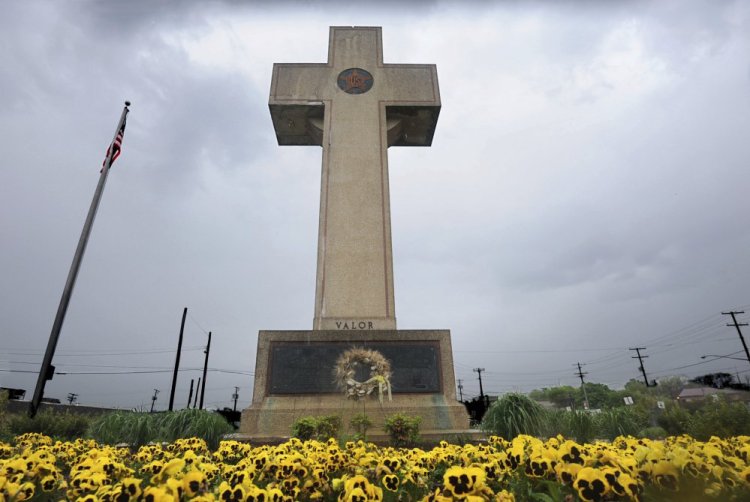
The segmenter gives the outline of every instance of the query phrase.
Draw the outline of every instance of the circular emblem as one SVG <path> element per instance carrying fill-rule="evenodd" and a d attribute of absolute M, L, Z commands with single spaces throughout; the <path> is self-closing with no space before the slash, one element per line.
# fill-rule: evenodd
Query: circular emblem
<path fill-rule="evenodd" d="M 360 68 L 351 68 L 341 72 L 338 76 L 337 81 L 339 88 L 345 92 L 351 94 L 362 94 L 370 90 L 373 84 L 373 76 L 368 72 Z"/>

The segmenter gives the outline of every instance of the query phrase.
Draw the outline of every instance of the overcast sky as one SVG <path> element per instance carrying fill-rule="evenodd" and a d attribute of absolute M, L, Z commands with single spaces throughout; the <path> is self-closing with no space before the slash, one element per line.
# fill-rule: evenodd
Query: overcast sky
<path fill-rule="evenodd" d="M 741 1 L 563 2 L 372 2 L 96 2 L 3 2 L 0 53 L 0 272 L 0 386 L 25 388 L 30 399 L 73 254 L 124 99 L 133 101 L 122 152 L 111 172 L 53 362 L 61 373 L 46 385 L 48 398 L 77 393 L 82 404 L 149 408 L 154 388 L 160 390 L 155 409 L 166 409 L 183 306 L 189 308 L 175 407 L 185 406 L 191 379 L 200 378 L 208 330 L 213 332 L 205 403 L 209 408 L 232 406 L 231 395 L 239 386 L 239 408 L 250 402 L 258 330 L 311 329 L 313 316 L 321 157 L 320 147 L 278 147 L 267 104 L 273 62 L 326 62 L 330 25 L 382 26 L 385 63 L 436 63 L 443 104 L 432 147 L 389 149 L 396 308 L 399 329 L 451 329 L 456 373 L 466 398 L 479 394 L 475 368 L 483 368 L 484 390 L 494 394 L 577 382 L 575 363 L 585 364 L 586 380 L 618 387 L 640 375 L 629 347 L 644 347 L 649 376 L 698 375 L 721 370 L 750 376 L 748 361 L 724 359 L 706 363 L 701 354 L 744 356 L 739 338 L 721 311 L 749 309 L 739 320 L 750 322 L 750 168 L 750 4 Z"/>

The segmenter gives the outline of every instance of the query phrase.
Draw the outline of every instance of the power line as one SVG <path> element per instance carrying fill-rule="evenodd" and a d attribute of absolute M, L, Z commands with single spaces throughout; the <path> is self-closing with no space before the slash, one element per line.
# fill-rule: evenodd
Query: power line
<path fill-rule="evenodd" d="M 167 370 L 167 368 L 155 366 L 142 366 L 120 365 L 103 365 L 89 364 L 63 363 L 55 367 L 58 368 L 66 367 L 77 368 L 113 368 L 139 370 Z M 254 372 L 242 370 L 208 367 L 208 371 L 222 373 L 248 375 L 253 376 Z M 18 364 L 35 365 L 39 364 L 38 362 L 28 361 L 12 361 L 4 361 L 10 364 Z M 195 371 L 197 368 L 184 368 L 179 371 Z M 21 370 L 11 370 L 7 369 L 4 371 L 14 371 L 21 372 Z M 58 371 L 54 374 L 63 374 Z M 35 370 L 33 373 L 37 373 Z"/>
<path fill-rule="evenodd" d="M 656 374 L 660 374 L 667 373 L 671 371 L 692 367 L 709 363 L 714 361 L 718 359 L 710 359 L 712 360 L 699 361 L 701 362 L 676 367 L 663 370 L 656 372 Z M 736 354 L 741 352 L 743 351 L 738 351 L 733 354 Z"/>
<path fill-rule="evenodd" d="M 135 371 L 113 372 L 77 372 L 59 371 L 55 371 L 54 374 L 59 375 L 108 375 L 131 374 L 144 374 L 167 373 L 173 370 L 165 369 L 167 370 L 151 370 Z"/>
<path fill-rule="evenodd" d="M 598 348 L 576 349 L 517 349 L 492 351 L 488 350 L 455 350 L 454 353 L 490 353 L 494 354 L 513 353 L 552 353 L 575 352 L 598 352 L 614 350 L 623 350 L 623 347 L 618 347 L 616 348 Z"/>
<path fill-rule="evenodd" d="M 55 353 L 56 357 L 84 357 L 93 356 L 97 357 L 102 356 L 140 355 L 146 354 L 173 353 L 175 349 L 154 349 L 156 350 L 134 351 L 112 351 L 108 352 L 86 351 L 78 351 L 75 353 Z M 43 354 L 39 351 L 10 350 L 4 353 L 8 355 L 22 355 L 35 356 Z M 204 346 L 192 346 L 186 349 L 184 347 L 183 351 L 192 351 L 203 350 Z"/>
<path fill-rule="evenodd" d="M 204 334 L 208 334 L 208 331 L 201 326 L 198 322 L 192 315 L 191 313 L 187 313 L 190 318 L 195 324 Z"/>

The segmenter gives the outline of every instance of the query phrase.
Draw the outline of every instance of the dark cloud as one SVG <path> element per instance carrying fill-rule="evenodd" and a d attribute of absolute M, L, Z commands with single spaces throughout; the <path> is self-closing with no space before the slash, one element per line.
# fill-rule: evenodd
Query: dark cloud
<path fill-rule="evenodd" d="M 471 394 L 472 367 L 487 367 L 487 387 L 494 392 L 576 381 L 571 363 L 588 358 L 591 379 L 619 385 L 634 375 L 627 344 L 650 347 L 655 373 L 667 374 L 715 345 L 733 351 L 716 312 L 746 305 L 750 236 L 746 229 L 747 89 L 748 11 L 742 2 L 472 2 L 413 2 L 376 6 L 357 3 L 261 2 L 92 2 L 7 4 L 0 26 L 8 43 L 0 46 L 0 90 L 7 104 L 0 118 L 3 166 L 0 170 L 0 265 L 0 338 L 9 355 L 0 354 L 1 384 L 32 389 L 35 377 L 14 370 L 35 369 L 41 356 L 105 150 L 125 98 L 133 102 L 122 156 L 112 170 L 60 342 L 58 366 L 69 371 L 154 369 L 165 373 L 55 377 L 48 388 L 51 396 L 79 392 L 82 402 L 148 407 L 154 387 L 162 390 L 157 408 L 165 406 L 182 307 L 191 307 L 178 403 L 186 400 L 189 379 L 198 377 L 207 331 L 213 331 L 211 367 L 252 372 L 258 329 L 308 329 L 312 323 L 320 176 L 320 148 L 277 147 L 266 105 L 272 62 L 323 61 L 329 25 L 383 25 L 387 62 L 437 62 L 444 105 L 432 148 L 390 150 L 397 316 L 401 328 L 452 328 L 457 375 Z M 212 406 L 228 405 L 235 385 L 241 386 L 241 406 L 249 402 L 252 376 L 215 372 L 209 379 Z M 673 329 L 710 317 L 683 352 L 664 344 Z"/>

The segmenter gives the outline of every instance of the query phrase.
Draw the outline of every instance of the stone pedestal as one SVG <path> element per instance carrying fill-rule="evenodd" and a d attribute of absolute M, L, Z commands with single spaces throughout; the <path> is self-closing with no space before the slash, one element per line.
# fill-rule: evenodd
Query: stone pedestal
<path fill-rule="evenodd" d="M 342 434 L 353 433 L 348 424 L 353 416 L 364 412 L 374 423 L 367 436 L 375 437 L 383 434 L 383 425 L 387 416 L 398 413 L 422 417 L 421 430 L 426 435 L 438 435 L 465 434 L 469 428 L 469 419 L 466 409 L 456 398 L 450 334 L 449 330 L 391 330 L 337 331 L 260 331 L 258 341 L 253 400 L 251 406 L 243 411 L 240 430 L 242 437 L 251 440 L 281 439 L 290 436 L 292 424 L 299 418 L 305 416 L 338 415 L 342 420 Z M 352 347 L 368 348 L 380 351 L 390 362 L 392 369 L 392 400 L 384 399 L 382 405 L 375 397 L 357 401 L 346 399 L 342 391 L 336 388 L 333 370 L 338 355 Z"/>

